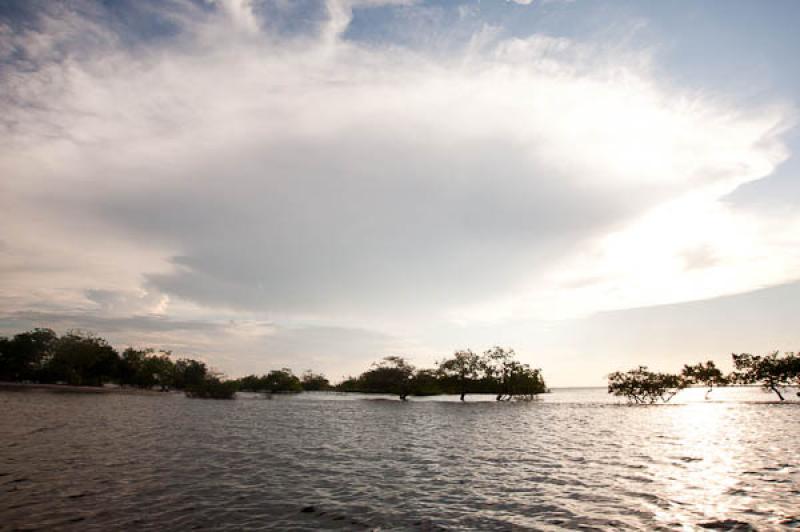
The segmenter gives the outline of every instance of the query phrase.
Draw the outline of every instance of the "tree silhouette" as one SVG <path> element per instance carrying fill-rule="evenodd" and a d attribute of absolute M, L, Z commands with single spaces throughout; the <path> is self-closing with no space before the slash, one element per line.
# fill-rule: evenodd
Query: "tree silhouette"
<path fill-rule="evenodd" d="M 208 369 L 205 363 L 190 359 L 179 359 L 173 365 L 172 370 L 171 385 L 177 389 L 184 389 L 190 386 L 195 386 L 204 382 L 208 375 Z"/>
<path fill-rule="evenodd" d="M 776 351 L 764 356 L 759 356 L 746 353 L 732 355 L 735 370 L 732 379 L 741 384 L 760 384 L 764 389 L 774 391 L 781 401 L 785 399 L 780 390 L 795 382 L 800 384 L 800 358 L 794 353 L 786 353 L 782 356 Z"/>
<path fill-rule="evenodd" d="M 608 376 L 608 393 L 626 397 L 629 402 L 640 404 L 653 404 L 659 401 L 668 402 L 682 389 L 686 387 L 687 383 L 681 376 L 664 373 L 652 372 L 645 366 L 641 366 L 626 372 L 614 372 Z"/>
<path fill-rule="evenodd" d="M 455 352 L 452 358 L 446 359 L 438 363 L 438 372 L 443 378 L 455 380 L 461 402 L 465 400 L 465 395 L 475 388 L 476 381 L 480 378 L 485 366 L 480 356 L 474 353 L 470 350 L 463 350 Z"/>
<path fill-rule="evenodd" d="M 710 360 L 705 363 L 700 363 L 693 365 L 684 365 L 681 374 L 688 384 L 702 384 L 709 387 L 705 394 L 706 401 L 715 386 L 726 386 L 729 381 L 725 375 L 718 369 L 713 361 Z"/>
<path fill-rule="evenodd" d="M 364 373 L 359 378 L 359 384 L 363 391 L 396 394 L 402 401 L 406 401 L 413 388 L 414 367 L 403 358 L 399 356 L 387 356 L 379 362 L 373 364 L 372 368 Z"/>
<path fill-rule="evenodd" d="M 527 364 L 511 361 L 509 364 L 508 380 L 509 382 L 508 387 L 509 399 L 516 397 L 516 398 L 533 399 L 537 394 L 545 393 L 547 389 L 540 369 L 533 369 Z"/>
<path fill-rule="evenodd" d="M 296 377 L 290 368 L 283 368 L 283 369 L 270 371 L 262 380 L 262 390 L 272 393 L 285 392 L 297 392 L 302 391 L 301 381 Z"/>
<path fill-rule="evenodd" d="M 511 376 L 514 369 L 514 362 L 515 353 L 513 349 L 506 349 L 496 346 L 484 352 L 483 357 L 483 362 L 486 374 L 486 378 L 490 381 L 496 395 L 496 400 L 499 401 L 505 398 L 510 399 L 512 396 L 510 388 Z"/>
<path fill-rule="evenodd" d="M 70 331 L 55 342 L 52 356 L 46 363 L 47 372 L 52 379 L 75 385 L 101 386 L 104 382 L 109 381 L 118 374 L 119 355 L 104 339 L 85 332 L 75 330 Z"/>
<path fill-rule="evenodd" d="M 39 380 L 42 369 L 52 356 L 58 337 L 52 329 L 38 328 L 27 332 L 20 333 L 11 338 L 0 337 L 0 379 L 13 381 L 32 380 Z"/>
<path fill-rule="evenodd" d="M 329 390 L 331 386 L 329 381 L 323 374 L 315 373 L 311 370 L 306 370 L 301 377 L 301 386 L 304 391 L 320 391 Z"/>
<path fill-rule="evenodd" d="M 109 382 L 146 389 L 183 390 L 191 397 L 232 397 L 236 390 L 276 393 L 332 389 L 328 379 L 308 369 L 299 379 L 289 368 L 271 371 L 261 376 L 251 375 L 232 381 L 212 373 L 204 362 L 186 358 L 174 360 L 171 352 L 145 348 L 128 347 L 120 354 L 104 339 L 90 333 L 71 331 L 61 337 L 49 329 L 35 329 L 10 338 L 0 337 L 0 378 L 14 381 L 61 382 L 76 385 L 100 386 Z M 547 391 L 541 371 L 518 361 L 513 350 L 495 347 L 478 356 L 470 350 L 456 351 L 451 358 L 439 362 L 436 369 L 417 369 L 401 356 L 385 357 L 359 376 L 348 378 L 334 388 L 341 391 L 397 394 L 403 402 L 410 395 L 434 395 L 444 393 L 458 393 L 463 402 L 467 393 L 493 393 L 498 400 L 530 398 Z"/>
<path fill-rule="evenodd" d="M 207 376 L 201 383 L 193 384 L 187 387 L 185 391 L 185 395 L 190 398 L 211 399 L 234 399 L 238 388 L 238 382 L 234 380 L 229 380 L 225 381 L 216 376 Z"/>

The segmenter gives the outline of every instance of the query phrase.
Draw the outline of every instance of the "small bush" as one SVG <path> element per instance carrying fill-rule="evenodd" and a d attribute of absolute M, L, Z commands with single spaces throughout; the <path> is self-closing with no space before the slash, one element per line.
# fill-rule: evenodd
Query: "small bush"
<path fill-rule="evenodd" d="M 191 398 L 214 399 L 234 399 L 239 384 L 235 381 L 222 381 L 216 378 L 209 378 L 202 382 L 187 387 L 185 392 L 186 396 Z"/>

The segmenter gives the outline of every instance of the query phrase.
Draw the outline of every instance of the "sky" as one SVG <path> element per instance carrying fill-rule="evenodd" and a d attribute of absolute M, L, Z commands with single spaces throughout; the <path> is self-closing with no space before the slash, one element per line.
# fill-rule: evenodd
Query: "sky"
<path fill-rule="evenodd" d="M 418 366 L 429 366 L 460 348 L 514 347 L 521 360 L 542 369 L 549 386 L 603 386 L 607 373 L 643 364 L 667 372 L 709 358 L 730 369 L 730 352 L 797 351 L 800 319 L 800 134 L 797 126 L 800 89 L 800 3 L 793 1 L 461 0 L 177 0 L 61 1 L 25 0 L 0 3 L 0 335 L 38 327 L 91 330 L 119 346 L 151 346 L 202 359 L 231 378 L 282 367 L 322 371 L 334 381 L 362 371 L 385 355 L 402 355 Z"/>

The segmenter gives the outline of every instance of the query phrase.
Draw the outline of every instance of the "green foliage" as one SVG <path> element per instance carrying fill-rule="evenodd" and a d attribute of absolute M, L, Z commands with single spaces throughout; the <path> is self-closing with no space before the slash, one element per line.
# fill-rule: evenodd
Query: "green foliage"
<path fill-rule="evenodd" d="M 184 389 L 191 386 L 195 386 L 203 383 L 206 379 L 208 375 L 208 369 L 205 363 L 190 359 L 179 359 L 174 364 L 172 370 L 172 386 L 177 389 Z"/>
<path fill-rule="evenodd" d="M 311 370 L 307 370 L 301 377 L 300 383 L 303 390 L 306 391 L 325 391 L 331 389 L 331 386 L 329 381 L 324 375 L 312 372 Z"/>
<path fill-rule="evenodd" d="M 143 378 L 152 384 L 147 388 L 155 386 L 159 387 L 163 391 L 169 390 L 174 374 L 174 365 L 168 354 L 154 354 L 145 358 L 142 364 L 141 371 L 143 374 Z"/>
<path fill-rule="evenodd" d="M 184 386 L 183 382 L 176 382 L 176 366 L 169 357 L 169 353 L 158 353 L 151 349 L 137 349 L 129 347 L 122 353 L 118 382 L 123 385 L 128 385 L 148 389 L 158 387 L 163 390 L 167 390 L 171 387 L 180 388 Z"/>
<path fill-rule="evenodd" d="M 540 370 L 531 368 L 528 364 L 521 363 L 515 359 L 516 354 L 513 349 L 504 349 L 500 347 L 495 347 L 486 351 L 483 356 L 483 362 L 486 374 L 485 378 L 496 395 L 497 400 L 510 400 L 514 398 L 530 399 L 541 393 L 546 393 L 547 389 Z"/>
<path fill-rule="evenodd" d="M 233 399 L 238 389 L 238 382 L 234 380 L 230 380 L 224 381 L 216 377 L 208 377 L 199 383 L 194 383 L 188 386 L 185 391 L 186 396 L 191 398 L 212 399 Z"/>
<path fill-rule="evenodd" d="M 45 370 L 49 379 L 66 382 L 73 385 L 101 386 L 105 382 L 109 381 L 117 374 L 120 359 L 116 351 L 103 339 L 90 334 L 77 331 L 71 331 L 54 342 L 52 356 L 46 363 Z"/>
<path fill-rule="evenodd" d="M 70 331 L 61 337 L 49 329 L 36 329 L 18 334 L 11 338 L 0 338 L 0 379 L 15 381 L 27 380 L 46 383 L 63 382 L 74 385 L 100 386 L 108 382 L 115 382 L 125 386 L 134 386 L 146 389 L 157 387 L 166 390 L 173 388 L 180 389 L 205 382 L 208 371 L 204 362 L 188 359 L 171 360 L 171 352 L 157 352 L 152 349 L 126 348 L 121 355 L 103 339 L 92 334 L 79 331 Z"/>
<path fill-rule="evenodd" d="M 414 368 L 404 358 L 397 356 L 388 356 L 373 365 L 371 369 L 362 374 L 359 378 L 360 391 L 371 393 L 385 393 L 398 395 L 404 402 L 413 389 Z"/>
<path fill-rule="evenodd" d="M 55 332 L 50 329 L 38 328 L 30 331 L 18 334 L 11 338 L 0 337 L 0 379 L 12 381 L 37 380 L 45 363 L 51 358 L 58 338 Z"/>
<path fill-rule="evenodd" d="M 335 390 L 341 392 L 358 392 L 362 391 L 361 388 L 359 378 L 351 376 L 349 376 L 341 382 L 333 387 Z"/>
<path fill-rule="evenodd" d="M 484 352 L 483 359 L 486 375 L 486 379 L 490 381 L 496 393 L 496 398 L 498 401 L 511 397 L 510 390 L 510 378 L 513 367 L 515 353 L 513 349 L 506 350 L 498 346 Z"/>
<path fill-rule="evenodd" d="M 203 362 L 186 358 L 174 360 L 170 352 L 128 347 L 120 355 L 103 338 L 73 330 L 60 338 L 50 329 L 36 329 L 10 338 L 0 338 L 0 379 L 46 382 L 66 382 L 70 384 L 99 386 L 109 381 L 145 389 L 184 390 L 192 397 L 231 397 L 236 390 L 275 393 L 327 390 L 333 388 L 325 376 L 308 370 L 299 378 L 288 368 L 271 371 L 261 376 L 250 375 L 234 381 L 226 381 L 212 374 Z M 410 395 L 461 394 L 462 401 L 467 393 L 495 394 L 498 400 L 527 399 L 547 391 L 540 371 L 517 361 L 513 350 L 495 347 L 479 356 L 469 350 L 458 351 L 450 358 L 439 362 L 436 369 L 416 369 L 401 356 L 387 356 L 358 377 L 350 377 L 334 388 L 340 391 L 394 394 L 405 400 Z"/>
<path fill-rule="evenodd" d="M 263 381 L 264 389 L 272 393 L 285 392 L 298 392 L 302 391 L 302 386 L 298 377 L 294 375 L 291 369 L 283 368 L 284 369 L 270 371 L 265 377 Z"/>
<path fill-rule="evenodd" d="M 536 395 L 548 392 L 540 369 L 533 369 L 529 365 L 520 363 L 515 361 L 508 372 L 508 399 L 515 398 L 528 400 L 533 399 Z"/>
<path fill-rule="evenodd" d="M 461 401 L 465 401 L 465 394 L 476 391 L 479 379 L 483 376 L 486 366 L 480 356 L 474 353 L 470 350 L 462 350 L 455 352 L 452 358 L 443 360 L 438 363 L 438 370 L 441 380 L 445 382 L 445 386 L 460 394 Z"/>
<path fill-rule="evenodd" d="M 253 375 L 249 375 L 238 379 L 240 391 L 253 392 L 260 391 L 260 377 Z"/>
<path fill-rule="evenodd" d="M 293 373 L 291 369 L 283 368 L 284 369 L 270 371 L 269 373 L 260 377 L 253 375 L 247 376 L 239 379 L 239 386 L 242 391 L 278 393 L 299 392 L 303 390 L 300 379 Z"/>
<path fill-rule="evenodd" d="M 118 380 L 120 384 L 146 387 L 147 385 L 142 371 L 143 361 L 149 354 L 150 350 L 139 350 L 129 347 L 123 351 L 118 370 Z"/>
<path fill-rule="evenodd" d="M 641 404 L 653 404 L 659 401 L 668 402 L 679 391 L 687 386 L 687 381 L 678 375 L 654 372 L 649 371 L 646 366 L 639 366 L 638 368 L 624 372 L 614 372 L 608 376 L 608 393 L 625 397 L 630 402 Z"/>
<path fill-rule="evenodd" d="M 411 394 L 418 396 L 428 396 L 439 395 L 445 392 L 441 384 L 438 372 L 436 370 L 428 369 L 422 369 L 415 372 L 412 379 L 411 388 Z"/>
<path fill-rule="evenodd" d="M 515 360 L 514 351 L 496 347 L 479 356 L 469 350 L 457 351 L 453 356 L 438 363 L 436 370 L 424 369 L 417 370 L 401 357 L 386 357 L 357 378 L 349 377 L 335 388 L 340 391 L 394 394 L 404 400 L 410 395 L 435 395 L 443 393 L 458 393 L 463 401 L 467 393 L 494 394 L 498 400 L 529 399 L 547 391 L 541 371 Z"/>
<path fill-rule="evenodd" d="M 785 398 L 780 391 L 793 383 L 800 384 L 800 357 L 794 353 L 786 353 L 782 356 L 776 351 L 764 356 L 751 355 L 747 353 L 739 354 L 732 354 L 735 370 L 731 379 L 740 384 L 759 384 L 766 390 L 772 390 L 782 402 Z"/>

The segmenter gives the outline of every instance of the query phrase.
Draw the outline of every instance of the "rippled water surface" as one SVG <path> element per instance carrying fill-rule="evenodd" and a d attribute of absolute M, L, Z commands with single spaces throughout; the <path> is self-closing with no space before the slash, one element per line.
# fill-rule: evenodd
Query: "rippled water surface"
<path fill-rule="evenodd" d="M 312 394 L 268 400 L 252 396 L 233 401 L 190 400 L 178 394 L 145 395 L 0 392 L 0 528 L 5 529 L 209 529 L 472 530 L 641 529 L 692 529 L 703 526 L 773 529 L 800 527 L 800 403 L 777 404 L 759 390 L 716 390 L 707 403 L 698 389 L 682 392 L 676 405 L 633 407 L 616 404 L 601 390 L 558 390 L 539 401 L 524 403 L 466 402 L 435 400 L 394 401 L 332 394 Z"/>

